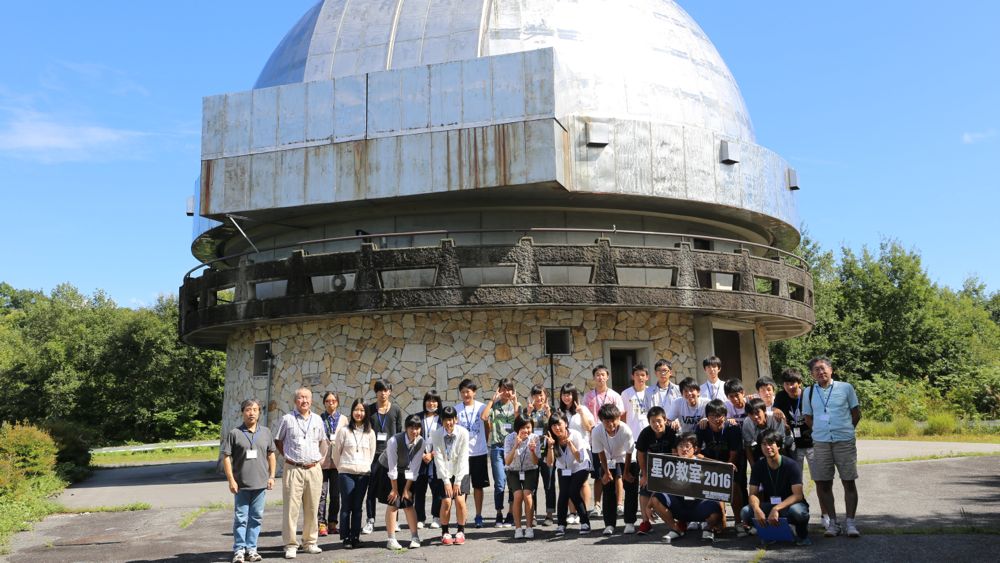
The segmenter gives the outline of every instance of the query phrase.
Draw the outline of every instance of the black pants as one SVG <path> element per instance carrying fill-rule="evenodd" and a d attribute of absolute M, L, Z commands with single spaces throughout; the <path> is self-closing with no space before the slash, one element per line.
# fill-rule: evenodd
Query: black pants
<path fill-rule="evenodd" d="M 339 519 L 340 506 L 339 477 L 338 471 L 334 468 L 323 470 L 323 484 L 318 506 L 318 522 L 324 524 L 337 524 Z"/>
<path fill-rule="evenodd" d="M 614 527 L 617 523 L 617 490 L 616 481 L 622 478 L 624 467 L 624 463 L 618 463 L 611 467 L 612 481 L 603 485 L 602 494 L 602 513 L 605 525 Z M 623 482 L 624 494 L 624 520 L 626 524 L 634 524 L 636 520 L 636 514 L 638 507 L 638 463 L 634 462 L 630 465 L 630 473 L 635 479 L 633 483 Z"/>
<path fill-rule="evenodd" d="M 377 452 L 371 466 L 371 477 L 368 484 L 368 488 L 365 500 L 366 514 L 368 520 L 374 520 L 376 515 L 376 504 L 378 493 L 379 482 L 385 475 L 387 470 L 377 461 L 381 452 Z"/>
<path fill-rule="evenodd" d="M 582 497 L 582 488 L 590 476 L 590 470 L 582 470 L 567 476 L 561 474 L 561 470 L 556 469 L 559 473 L 559 493 L 557 519 L 558 525 L 566 526 L 567 520 L 568 506 L 569 502 L 573 503 L 580 518 L 581 524 L 590 524 L 588 511 Z"/>
<path fill-rule="evenodd" d="M 418 522 L 426 522 L 426 494 L 430 480 L 429 475 L 422 470 L 412 488 L 414 497 L 415 507 Z M 431 487 L 431 517 L 440 517 L 441 497 Z"/>
<path fill-rule="evenodd" d="M 555 512 L 556 502 L 556 482 L 555 471 L 544 462 L 539 462 L 539 468 L 540 482 L 545 492 L 545 501 L 546 515 Z M 536 508 L 536 514 L 539 512 L 538 507 L 539 502 L 538 487 L 536 486 L 534 493 Z"/>

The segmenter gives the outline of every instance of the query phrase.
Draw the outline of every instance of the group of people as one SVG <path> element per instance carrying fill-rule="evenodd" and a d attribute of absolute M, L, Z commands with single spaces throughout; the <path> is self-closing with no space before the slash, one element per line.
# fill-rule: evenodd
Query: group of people
<path fill-rule="evenodd" d="M 374 382 L 376 400 L 369 405 L 356 398 L 345 415 L 339 412 L 339 396 L 330 390 L 323 395 L 323 414 L 312 413 L 312 390 L 302 387 L 295 392 L 295 409 L 283 416 L 273 437 L 266 426 L 258 424 L 261 405 L 251 398 L 240 405 L 244 423 L 230 431 L 223 444 L 223 465 L 234 500 L 234 563 L 262 560 L 256 549 L 266 490 L 273 488 L 279 450 L 284 457 L 282 536 L 286 558 L 295 558 L 299 550 L 320 554 L 319 537 L 338 533 L 345 548 L 357 548 L 374 529 L 376 501 L 385 505 L 386 547 L 403 548 L 396 536 L 398 514 L 401 509 L 410 533 L 409 548 L 421 547 L 420 529 L 440 529 L 442 545 L 464 545 L 466 521 L 478 529 L 489 524 L 483 514 L 484 490 L 493 484 L 496 528 L 512 527 L 514 539 L 534 539 L 536 524 L 555 525 L 554 536 L 564 536 L 569 526 L 577 524 L 580 535 L 591 532 L 591 517 L 603 519 L 603 535 L 615 535 L 619 517 L 624 518 L 623 534 L 651 534 L 656 518 L 664 523 L 668 543 L 697 528 L 708 542 L 727 527 L 725 503 L 649 490 L 649 453 L 719 461 L 733 466 L 732 509 L 737 537 L 787 518 L 799 545 L 808 545 L 809 508 L 803 494 L 802 465 L 808 462 L 820 502 L 825 535 L 860 536 L 854 520 L 858 497 L 854 427 L 861 418 L 856 393 L 849 383 L 833 381 L 831 360 L 820 356 L 808 364 L 815 383 L 807 388 L 796 369 L 782 372 L 782 391 L 769 376 L 757 381 L 755 395 L 747 395 L 740 381 L 721 379 L 721 360 L 711 355 L 702 362 L 707 381 L 699 385 L 691 376 L 675 384 L 671 362 L 662 359 L 654 365 L 655 383 L 650 385 L 646 366 L 635 365 L 631 374 L 633 385 L 620 394 L 608 387 L 609 371 L 604 365 L 592 369 L 593 387 L 582 396 L 574 383 L 563 384 L 553 405 L 542 385 L 535 385 L 522 405 L 509 378 L 501 379 L 486 404 L 477 399 L 478 385 L 469 378 L 459 384 L 460 403 L 445 406 L 435 390 L 425 393 L 419 412 L 406 417 L 391 399 L 392 385 L 385 381 Z M 832 490 L 835 468 L 843 483 L 848 512 L 843 531 L 838 523 Z M 300 545 L 296 528 L 300 512 L 304 515 Z M 545 517 L 541 514 L 539 488 L 545 492 Z"/>

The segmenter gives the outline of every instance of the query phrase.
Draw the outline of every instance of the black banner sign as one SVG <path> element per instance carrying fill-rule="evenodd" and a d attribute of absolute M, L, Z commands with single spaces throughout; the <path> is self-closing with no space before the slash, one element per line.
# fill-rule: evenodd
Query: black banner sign
<path fill-rule="evenodd" d="M 732 500 L 733 468 L 730 464 L 711 460 L 691 458 L 684 458 L 662 454 L 650 453 L 646 455 L 648 475 L 647 490 L 681 496 L 728 502 Z"/>

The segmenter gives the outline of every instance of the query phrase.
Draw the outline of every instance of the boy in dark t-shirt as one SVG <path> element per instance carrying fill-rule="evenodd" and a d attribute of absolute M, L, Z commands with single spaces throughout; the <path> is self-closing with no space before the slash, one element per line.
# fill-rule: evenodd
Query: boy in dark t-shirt
<path fill-rule="evenodd" d="M 803 492 L 801 469 L 794 460 L 781 455 L 781 448 L 785 437 L 778 431 L 767 431 L 760 438 L 764 457 L 753 465 L 749 482 L 750 495 L 748 505 L 741 511 L 741 518 L 744 523 L 755 521 L 758 526 L 777 525 L 779 518 L 786 517 L 795 528 L 797 538 L 796 545 L 812 545 L 808 535 L 809 511 Z"/>
<path fill-rule="evenodd" d="M 392 384 L 384 380 L 377 380 L 373 386 L 376 396 L 376 401 L 368 405 L 366 409 L 371 427 L 376 434 L 376 454 L 372 464 L 372 471 L 366 498 L 366 505 L 367 521 L 362 530 L 363 535 L 372 533 L 375 524 L 377 485 L 380 481 L 385 470 L 378 462 L 379 455 L 384 451 L 390 437 L 403 431 L 403 416 L 399 407 L 390 401 L 392 389 Z"/>
<path fill-rule="evenodd" d="M 791 430 L 795 446 L 795 458 L 801 469 L 805 469 L 805 462 L 811 463 L 813 447 L 812 434 L 811 428 L 806 424 L 804 415 L 802 411 L 802 405 L 804 400 L 803 381 L 801 374 L 795 369 L 790 368 L 782 371 L 782 382 L 783 390 L 776 395 L 774 403 L 774 408 L 783 412 Z"/>
<path fill-rule="evenodd" d="M 647 489 L 648 473 L 647 453 L 654 453 L 671 454 L 676 446 L 676 432 L 667 422 L 666 414 L 663 408 L 659 406 L 652 406 L 646 414 L 649 425 L 640 432 L 636 440 L 636 449 L 638 458 L 640 507 L 643 520 L 638 529 L 638 534 L 645 535 L 652 529 L 651 516 L 648 505 L 652 493 Z"/>
<path fill-rule="evenodd" d="M 722 400 L 716 399 L 706 404 L 706 424 L 696 430 L 699 451 L 706 458 L 735 465 L 741 460 L 742 448 L 742 438 L 739 426 L 731 423 L 727 418 L 727 407 Z M 732 502 L 734 519 L 738 520 L 742 508 L 744 504 L 744 496 L 740 487 L 735 487 Z M 722 528 L 726 526 L 725 506 L 722 506 Z"/>

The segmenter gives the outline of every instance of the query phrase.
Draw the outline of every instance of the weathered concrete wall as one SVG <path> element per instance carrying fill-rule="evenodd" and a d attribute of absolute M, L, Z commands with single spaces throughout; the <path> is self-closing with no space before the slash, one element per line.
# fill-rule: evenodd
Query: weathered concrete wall
<path fill-rule="evenodd" d="M 275 424 L 279 413 L 290 410 L 295 389 L 302 385 L 314 390 L 315 411 L 319 409 L 319 395 L 327 389 L 339 392 L 343 409 L 356 397 L 374 400 L 371 382 L 384 377 L 393 383 L 395 400 L 406 414 L 417 410 L 424 392 L 435 388 L 449 404 L 459 400 L 457 386 L 463 377 L 471 377 L 480 384 L 480 396 L 489 397 L 497 378 L 513 377 L 519 397 L 526 397 L 532 384 L 549 382 L 548 357 L 544 355 L 543 328 L 570 327 L 573 355 L 556 356 L 556 388 L 570 380 L 583 390 L 590 385 L 592 366 L 609 361 L 603 357 L 602 342 L 610 340 L 652 344 L 656 356 L 675 360 L 677 378 L 699 374 L 699 361 L 695 355 L 693 322 L 691 314 L 636 311 L 558 310 L 534 309 L 530 310 L 454 311 L 353 316 L 245 329 L 233 334 L 228 344 L 225 392 L 222 423 L 224 432 L 239 422 L 238 402 L 251 396 L 269 404 L 269 424 Z M 267 379 L 252 377 L 254 342 L 271 341 L 275 359 L 270 394 Z"/>

